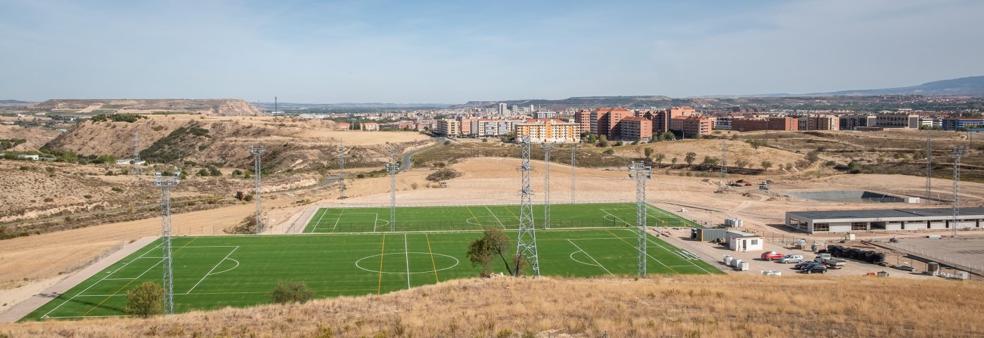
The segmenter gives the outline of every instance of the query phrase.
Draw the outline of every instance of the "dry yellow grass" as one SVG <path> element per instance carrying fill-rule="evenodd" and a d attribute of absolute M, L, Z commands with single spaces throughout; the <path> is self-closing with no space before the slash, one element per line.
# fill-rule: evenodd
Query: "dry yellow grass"
<path fill-rule="evenodd" d="M 522 336 L 532 334 L 539 336 L 631 337 L 652 336 L 727 337 L 811 336 L 828 337 L 907 337 L 984 336 L 984 325 L 977 319 L 984 308 L 984 284 L 941 280 L 920 281 L 871 278 L 782 277 L 696 276 L 692 277 L 660 277 L 639 281 L 628 279 L 528 279 L 460 280 L 379 296 L 349 297 L 315 301 L 301 305 L 279 306 L 274 305 L 183 314 L 165 318 L 141 319 L 102 319 L 13 324 L 0 327 L 0 332 L 13 336 L 131 337 L 136 336 L 238 336 L 283 337 L 344 336 L 457 337 Z"/>

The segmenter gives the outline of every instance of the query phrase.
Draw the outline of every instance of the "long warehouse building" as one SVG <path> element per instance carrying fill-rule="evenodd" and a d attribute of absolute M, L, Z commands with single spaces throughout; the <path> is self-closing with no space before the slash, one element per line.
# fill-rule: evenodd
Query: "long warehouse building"
<path fill-rule="evenodd" d="M 959 229 L 980 229 L 984 224 L 984 207 L 974 207 L 970 208 L 959 208 L 959 214 L 955 223 L 953 217 L 952 208 L 891 209 L 855 210 L 805 211 L 797 211 L 787 212 L 785 220 L 786 226 L 809 233 L 842 233 L 858 231 L 885 231 L 941 229 L 951 229 L 955 227 Z"/>

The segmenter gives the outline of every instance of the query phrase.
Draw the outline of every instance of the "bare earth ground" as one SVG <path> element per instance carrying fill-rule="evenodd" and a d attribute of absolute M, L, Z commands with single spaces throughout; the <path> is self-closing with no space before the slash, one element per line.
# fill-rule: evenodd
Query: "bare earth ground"
<path fill-rule="evenodd" d="M 680 176 L 659 171 L 650 183 L 648 193 L 651 203 L 686 217 L 711 224 L 720 223 L 726 217 L 742 217 L 747 229 L 767 236 L 809 237 L 804 234 L 789 234 L 785 228 L 773 226 L 782 222 L 784 211 L 818 209 L 912 207 L 906 204 L 863 204 L 827 203 L 792 200 L 777 193 L 759 193 L 752 188 L 740 188 L 724 193 L 714 193 L 718 188 L 717 179 Z M 159 234 L 160 219 L 152 218 L 5 240 L 0 247 L 0 284 L 10 288 L 36 283 L 51 283 L 51 279 L 75 270 L 129 241 Z M 475 158 L 462 161 L 452 166 L 465 174 L 448 182 L 447 188 L 427 188 L 428 182 L 423 178 L 432 171 L 423 167 L 399 175 L 397 200 L 400 205 L 427 205 L 477 203 L 515 203 L 519 198 L 519 160 L 500 158 Z M 312 207 L 344 204 L 349 206 L 380 205 L 388 202 L 389 179 L 385 177 L 355 180 L 347 191 L 352 198 L 337 201 L 334 188 L 310 192 L 283 193 L 263 199 L 274 232 L 283 233 Z M 869 189 L 883 191 L 918 189 L 924 184 L 924 178 L 895 175 L 840 175 L 818 179 L 808 177 L 772 176 L 774 192 L 789 189 Z M 622 168 L 609 170 L 577 168 L 577 202 L 630 201 L 634 197 L 631 182 Z M 217 234 L 234 225 L 253 212 L 251 203 L 203 211 L 174 215 L 173 223 L 177 235 Z M 551 172 L 551 191 L 553 203 L 570 202 L 570 167 L 553 164 Z M 962 183 L 963 190 L 971 203 L 980 203 L 980 197 L 984 195 L 984 184 Z M 534 162 L 534 201 L 542 201 L 542 162 Z M 10 303 L 18 301 L 17 292 L 8 290 L 0 291 L 0 299 Z M 858 234 L 862 237 L 893 236 L 884 234 Z M 946 186 L 949 181 L 940 179 L 937 186 Z M 746 178 L 758 183 L 763 177 Z M 37 290 L 42 288 L 29 287 L 25 289 Z"/>
<path fill-rule="evenodd" d="M 984 284 L 929 280 L 918 281 L 869 277 L 832 278 L 828 277 L 671 276 L 640 280 L 609 278 L 596 279 L 512 278 L 456 280 L 378 296 L 346 297 L 313 301 L 302 305 L 272 305 L 183 314 L 147 319 L 97 319 L 24 323 L 0 325 L 0 332 L 13 336 L 126 337 L 147 336 L 360 337 L 430 336 L 463 337 L 511 337 L 528 336 L 551 337 L 646 337 L 659 336 L 718 337 L 843 337 L 847 336 L 900 337 L 984 336 L 984 325 L 977 319 L 984 308 Z"/>

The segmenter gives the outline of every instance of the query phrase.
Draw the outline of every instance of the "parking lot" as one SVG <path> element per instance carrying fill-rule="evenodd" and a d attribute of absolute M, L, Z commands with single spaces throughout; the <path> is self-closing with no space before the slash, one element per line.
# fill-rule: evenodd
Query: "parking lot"
<path fill-rule="evenodd" d="M 672 237 L 669 241 L 678 246 L 693 252 L 704 259 L 713 259 L 717 267 L 729 273 L 752 274 L 760 274 L 764 271 L 771 270 L 779 271 L 783 275 L 800 274 L 792 268 L 796 264 L 786 264 L 770 261 L 765 261 L 760 259 L 762 252 L 775 251 L 785 254 L 802 255 L 805 260 L 813 260 L 817 255 L 809 250 L 787 249 L 776 243 L 765 242 L 764 251 L 746 252 L 736 252 L 714 243 L 694 241 L 690 240 L 690 229 L 684 229 L 667 231 Z M 913 273 L 850 259 L 844 259 L 847 263 L 842 269 L 828 269 L 826 274 L 836 276 L 860 276 L 881 271 L 887 271 L 890 277 L 919 278 L 933 278 L 920 273 Z M 737 271 L 724 265 L 722 261 L 726 254 L 749 263 L 749 271 Z M 897 264 L 895 258 L 891 256 L 886 258 L 886 262 L 890 264 Z M 918 265 L 913 263 L 921 271 L 925 270 Z M 907 260 L 903 258 L 900 263 Z"/>

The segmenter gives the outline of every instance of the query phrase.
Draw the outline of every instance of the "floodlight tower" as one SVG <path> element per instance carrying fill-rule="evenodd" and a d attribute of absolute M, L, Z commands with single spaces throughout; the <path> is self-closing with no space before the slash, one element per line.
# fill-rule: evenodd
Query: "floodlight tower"
<path fill-rule="evenodd" d="M 932 138 L 927 138 L 926 159 L 927 159 L 926 172 L 926 180 L 925 193 L 927 199 L 931 198 L 932 186 L 931 180 L 932 178 L 932 162 L 933 158 L 932 151 Z"/>
<path fill-rule="evenodd" d="M 139 130 L 134 132 L 132 143 L 133 149 L 132 168 L 134 176 L 138 176 L 141 174 L 140 169 L 138 162 L 140 161 L 139 156 Z"/>
<path fill-rule="evenodd" d="M 548 142 L 544 142 L 542 146 L 544 153 L 544 220 L 543 229 L 550 229 L 550 160 L 550 155 L 552 148 L 552 144 Z"/>
<path fill-rule="evenodd" d="M 180 182 L 180 170 L 174 177 L 164 177 L 159 171 L 155 175 L 154 185 L 161 189 L 162 240 L 163 279 L 164 297 L 164 312 L 171 315 L 174 311 L 173 290 L 172 249 L 171 248 L 171 207 L 170 190 Z"/>
<path fill-rule="evenodd" d="M 722 138 L 721 142 L 722 156 L 720 166 L 720 178 L 722 187 L 726 186 L 724 180 L 725 182 L 725 177 L 727 173 L 727 166 L 726 168 L 727 163 L 728 147 L 726 140 Z"/>
<path fill-rule="evenodd" d="M 634 161 L 629 167 L 629 176 L 635 179 L 636 183 L 637 224 L 638 236 L 638 262 L 637 268 L 639 277 L 646 277 L 647 269 L 647 236 L 646 232 L 647 222 L 646 188 L 646 184 L 652 175 L 652 167 L 641 161 Z"/>
<path fill-rule="evenodd" d="M 390 227 L 390 231 L 395 231 L 396 223 L 396 175 L 399 171 L 400 167 L 400 164 L 396 162 L 390 162 L 385 164 L 385 168 L 388 173 L 390 177 L 390 218 L 389 222 Z"/>
<path fill-rule="evenodd" d="M 521 146 L 522 160 L 520 169 L 521 173 L 521 198 L 519 218 L 519 228 L 517 238 L 517 246 L 515 258 L 515 268 L 514 275 L 519 276 L 521 272 L 521 265 L 524 260 L 529 264 L 534 276 L 540 276 L 540 271 L 539 266 L 533 214 L 532 199 L 533 194 L 530 181 L 531 171 L 530 159 L 531 145 L 529 136 L 522 136 Z"/>
<path fill-rule="evenodd" d="M 344 174 L 345 164 L 345 154 L 346 150 L 344 144 L 339 144 L 337 148 L 338 155 L 339 173 L 339 199 L 343 199 L 347 197 L 346 194 L 345 173 Z"/>
<path fill-rule="evenodd" d="M 953 222 L 951 228 L 953 231 L 953 236 L 957 237 L 957 230 L 959 211 L 959 192 L 960 170 L 960 162 L 965 150 L 963 146 L 959 146 L 953 150 L 954 161 L 953 170 L 953 206 L 952 204 Z"/>
<path fill-rule="evenodd" d="M 254 199 L 256 203 L 255 219 L 256 229 L 256 233 L 262 233 L 264 225 L 262 218 L 261 191 L 261 155 L 266 151 L 262 145 L 252 145 L 250 148 L 250 152 L 254 157 L 254 174 L 255 180 L 254 195 Z"/>
<path fill-rule="evenodd" d="M 570 194 L 571 204 L 574 205 L 576 201 L 576 152 L 578 143 L 573 143 L 571 154 L 571 181 Z"/>

